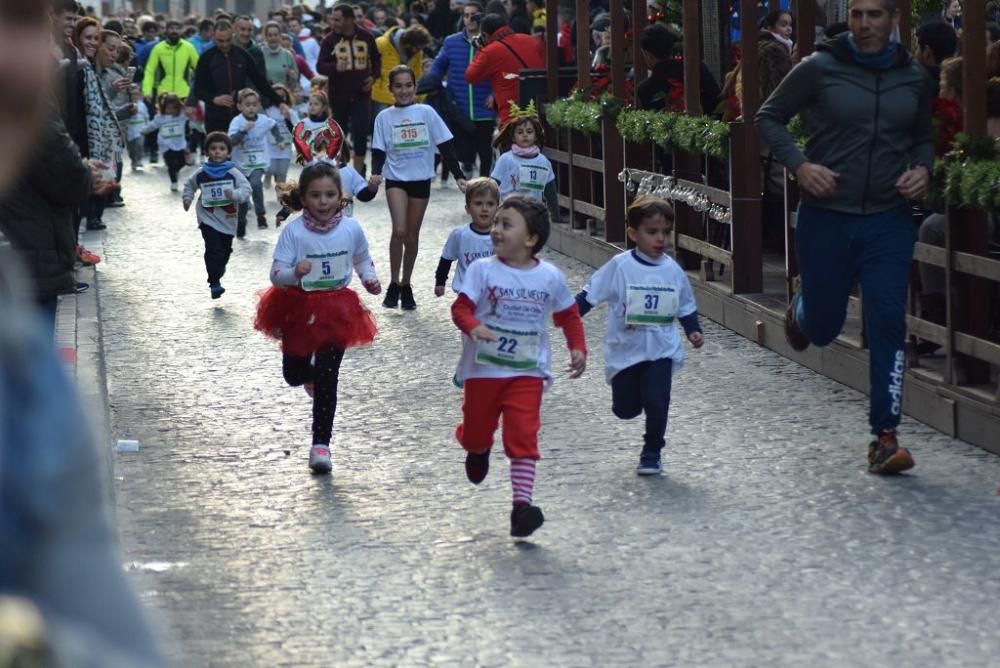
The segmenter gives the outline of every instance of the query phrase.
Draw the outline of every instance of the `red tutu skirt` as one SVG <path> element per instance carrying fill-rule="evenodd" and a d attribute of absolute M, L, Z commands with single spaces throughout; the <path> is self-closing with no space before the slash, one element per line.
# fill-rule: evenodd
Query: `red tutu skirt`
<path fill-rule="evenodd" d="M 378 331 L 373 314 L 362 305 L 356 291 L 344 288 L 330 291 L 305 291 L 295 287 L 271 287 L 261 294 L 253 327 L 267 336 L 280 340 L 284 354 L 305 356 L 332 346 L 342 349 L 369 345 Z"/>

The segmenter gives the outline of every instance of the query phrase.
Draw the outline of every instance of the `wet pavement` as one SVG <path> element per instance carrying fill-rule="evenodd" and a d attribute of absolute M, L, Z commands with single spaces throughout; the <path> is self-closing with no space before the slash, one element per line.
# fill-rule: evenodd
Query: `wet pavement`
<path fill-rule="evenodd" d="M 113 438 L 139 439 L 139 453 L 114 453 L 117 510 L 130 577 L 165 629 L 167 651 L 179 665 L 216 666 L 661 666 L 875 666 L 968 666 L 995 663 L 1000 652 L 996 621 L 1000 586 L 1000 459 L 906 419 L 901 434 L 919 463 L 913 474 L 890 480 L 865 474 L 866 398 L 706 321 L 706 347 L 692 352 L 674 387 L 663 477 L 635 476 L 643 423 L 613 418 L 601 360 L 604 308 L 585 318 L 592 356 L 585 377 L 571 382 L 562 371 L 544 402 L 536 501 L 546 512 L 546 523 L 528 543 L 514 543 L 509 536 L 510 490 L 506 467 L 499 456 L 482 486 L 465 480 L 462 451 L 453 438 L 462 396 L 451 384 L 460 338 L 449 317 L 450 298 L 433 298 L 433 272 L 447 233 L 464 220 L 460 193 L 435 181 L 414 282 L 419 309 L 414 313 L 386 312 L 376 297 L 362 296 L 378 317 L 380 333 L 372 348 L 348 351 L 342 370 L 331 476 L 315 477 L 306 469 L 311 405 L 303 391 L 283 384 L 278 349 L 250 328 L 256 292 L 265 287 L 277 231 L 251 229 L 236 245 L 221 301 L 209 300 L 196 221 L 169 189 L 163 166 L 124 178 L 127 207 L 106 213 L 100 299 Z M 388 216 L 382 192 L 372 203 L 356 205 L 383 282 L 387 282 Z M 572 291 L 581 288 L 591 269 L 562 255 L 545 255 L 565 271 Z M 569 361 L 559 333 L 555 335 L 557 368 Z"/>

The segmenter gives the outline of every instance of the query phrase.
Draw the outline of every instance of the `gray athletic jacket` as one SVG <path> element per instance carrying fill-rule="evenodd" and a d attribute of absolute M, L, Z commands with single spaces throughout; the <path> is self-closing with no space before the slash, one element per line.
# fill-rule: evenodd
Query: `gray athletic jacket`
<path fill-rule="evenodd" d="M 906 203 L 895 187 L 896 180 L 907 169 L 921 165 L 933 169 L 934 149 L 931 121 L 932 82 L 920 64 L 901 48 L 895 64 L 887 70 L 868 69 L 854 62 L 847 39 L 843 37 L 818 45 L 816 53 L 805 59 L 791 71 L 758 111 L 756 123 L 761 140 L 770 146 L 775 158 L 793 172 L 806 161 L 819 164 L 839 173 L 835 196 L 818 200 L 803 191 L 801 199 L 815 206 L 848 213 L 870 214 L 891 209 Z M 809 137 L 804 154 L 795 144 L 785 125 L 801 111 Z"/>

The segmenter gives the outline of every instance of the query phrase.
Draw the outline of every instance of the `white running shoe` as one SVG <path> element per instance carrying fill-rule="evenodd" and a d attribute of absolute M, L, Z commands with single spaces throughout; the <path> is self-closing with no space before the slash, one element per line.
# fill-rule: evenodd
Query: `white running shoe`
<path fill-rule="evenodd" d="M 309 467 L 314 473 L 321 474 L 325 474 L 331 472 L 332 466 L 330 452 L 328 445 L 322 444 L 315 444 L 310 448 L 309 463 Z"/>

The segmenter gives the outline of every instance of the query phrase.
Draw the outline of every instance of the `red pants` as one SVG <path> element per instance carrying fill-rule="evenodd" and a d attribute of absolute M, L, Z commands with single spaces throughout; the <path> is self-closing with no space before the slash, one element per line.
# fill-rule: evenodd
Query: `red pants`
<path fill-rule="evenodd" d="M 538 436 L 540 425 L 540 410 L 543 388 L 543 378 L 520 376 L 512 378 L 473 378 L 464 380 L 463 422 L 456 427 L 456 438 L 465 450 L 474 453 L 482 453 L 493 447 L 493 436 L 499 424 L 500 415 L 503 414 L 503 442 L 505 454 L 511 458 L 539 459 Z"/>

